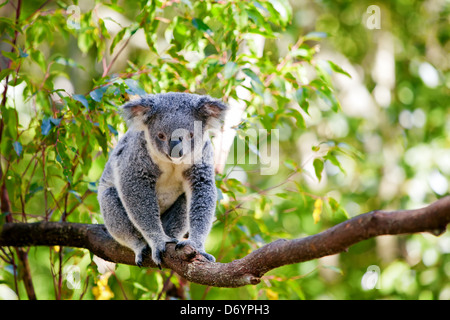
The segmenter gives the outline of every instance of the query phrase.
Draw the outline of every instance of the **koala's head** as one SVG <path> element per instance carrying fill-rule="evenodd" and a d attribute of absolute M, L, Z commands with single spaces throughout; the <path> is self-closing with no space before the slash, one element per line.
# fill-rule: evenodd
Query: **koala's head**
<path fill-rule="evenodd" d="M 206 96 L 184 93 L 165 93 L 163 94 L 147 95 L 126 104 L 122 108 L 124 116 L 130 128 L 144 131 L 149 142 L 151 150 L 156 153 L 162 158 L 176 163 L 186 159 L 189 155 L 202 150 L 205 142 L 206 131 L 210 129 L 220 128 L 224 118 L 227 107 L 224 103 L 219 100 Z"/>

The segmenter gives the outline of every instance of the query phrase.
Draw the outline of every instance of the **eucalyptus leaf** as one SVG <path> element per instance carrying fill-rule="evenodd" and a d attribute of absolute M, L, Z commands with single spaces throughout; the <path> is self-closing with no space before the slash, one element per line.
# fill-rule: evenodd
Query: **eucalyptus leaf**
<path fill-rule="evenodd" d="M 104 94 L 107 89 L 107 86 L 103 86 L 90 92 L 89 94 L 92 99 L 97 102 L 101 102 Z"/>
<path fill-rule="evenodd" d="M 18 157 L 19 156 L 20 156 L 22 152 L 23 148 L 20 142 L 16 141 L 13 144 L 14 149 Z"/>
<path fill-rule="evenodd" d="M 75 100 L 80 102 L 85 108 L 89 110 L 89 106 L 88 101 L 84 95 L 80 94 L 75 94 L 71 97 Z"/>
<path fill-rule="evenodd" d="M 52 126 L 51 122 L 49 118 L 45 118 L 42 120 L 41 127 L 41 131 L 42 135 L 47 136 L 49 133 L 52 127 Z"/>

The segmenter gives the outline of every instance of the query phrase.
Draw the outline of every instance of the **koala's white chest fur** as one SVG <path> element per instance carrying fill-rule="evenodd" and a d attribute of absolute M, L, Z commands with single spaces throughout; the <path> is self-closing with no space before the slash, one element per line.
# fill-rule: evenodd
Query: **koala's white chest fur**
<path fill-rule="evenodd" d="M 156 192 L 158 204 L 160 209 L 160 213 L 164 213 L 178 198 L 181 194 L 186 193 L 187 199 L 189 201 L 191 192 L 186 181 L 183 176 L 183 172 L 191 165 L 180 162 L 176 164 L 169 162 L 161 157 L 151 142 L 149 131 L 145 130 L 145 137 L 149 154 L 153 161 L 158 167 L 161 172 L 161 174 L 156 183 Z"/>
<path fill-rule="evenodd" d="M 177 199 L 184 191 L 185 193 L 184 186 L 184 179 L 182 174 L 185 169 L 184 165 L 175 165 L 168 163 L 163 165 L 159 164 L 160 169 L 162 172 L 156 183 L 156 191 L 158 202 L 160 209 L 161 214 L 168 209 Z"/>

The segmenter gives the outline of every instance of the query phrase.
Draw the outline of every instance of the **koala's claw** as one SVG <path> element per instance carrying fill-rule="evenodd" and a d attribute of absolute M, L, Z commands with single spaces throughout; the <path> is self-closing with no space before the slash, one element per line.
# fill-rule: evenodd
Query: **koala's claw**
<path fill-rule="evenodd" d="M 214 256 L 205 252 L 200 252 L 203 256 L 211 262 L 215 262 L 216 260 Z"/>
<path fill-rule="evenodd" d="M 143 267 L 143 263 L 144 257 L 150 254 L 150 247 L 147 245 L 139 252 L 135 254 L 135 264 L 140 267 Z"/>
<path fill-rule="evenodd" d="M 182 242 L 178 242 L 175 247 L 175 250 L 177 250 L 181 249 L 188 244 L 185 243 L 185 241 L 180 241 Z"/>
<path fill-rule="evenodd" d="M 143 259 L 142 255 L 137 255 L 139 256 L 136 256 L 135 260 L 135 264 L 139 267 L 141 267 L 139 268 L 143 267 Z"/>
<path fill-rule="evenodd" d="M 152 250 L 152 259 L 157 266 L 161 269 L 162 257 L 163 252 L 165 251 L 165 246 L 164 248 Z"/>
<path fill-rule="evenodd" d="M 199 249 L 199 245 L 198 247 L 193 241 L 188 239 L 189 240 L 179 241 L 175 247 L 176 251 L 177 250 L 181 249 L 187 245 L 191 246 L 192 247 L 199 253 L 202 255 L 208 260 L 212 262 L 216 262 L 215 257 L 210 254 L 206 253 L 203 249 Z"/>
<path fill-rule="evenodd" d="M 178 243 L 178 239 L 174 238 L 167 238 L 167 239 L 153 244 L 151 251 L 152 253 L 152 259 L 161 271 L 162 256 L 166 250 L 166 244 L 169 243 Z"/>

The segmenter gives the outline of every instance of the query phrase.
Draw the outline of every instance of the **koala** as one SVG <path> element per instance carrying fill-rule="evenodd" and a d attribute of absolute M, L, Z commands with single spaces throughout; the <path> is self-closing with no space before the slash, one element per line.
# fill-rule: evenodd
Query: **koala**
<path fill-rule="evenodd" d="M 209 137 L 208 130 L 220 127 L 227 109 L 226 104 L 208 96 L 184 93 L 165 93 L 143 96 L 122 106 L 121 110 L 129 128 L 110 155 L 99 182 L 98 199 L 107 230 L 116 241 L 134 251 L 136 265 L 142 266 L 143 258 L 150 248 L 153 261 L 161 268 L 161 258 L 167 243 L 176 243 L 176 250 L 189 245 L 213 263 L 216 259 L 204 249 L 205 240 L 210 231 L 215 212 L 216 200 L 215 174 L 213 163 L 213 149 Z M 188 238 L 183 240 L 183 236 L 188 233 Z"/>

